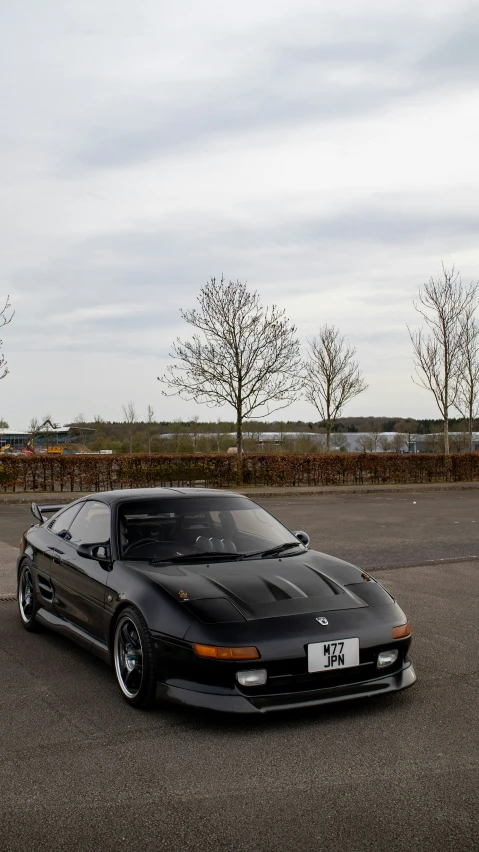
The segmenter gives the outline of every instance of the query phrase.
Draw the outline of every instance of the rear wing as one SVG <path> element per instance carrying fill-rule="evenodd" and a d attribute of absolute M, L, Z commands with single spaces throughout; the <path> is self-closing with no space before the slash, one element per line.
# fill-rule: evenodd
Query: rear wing
<path fill-rule="evenodd" d="M 62 504 L 57 504 L 43 505 L 39 506 L 36 502 L 32 502 L 31 506 L 31 510 L 33 515 L 40 523 L 44 523 L 46 519 L 44 516 L 46 514 L 53 514 L 68 505 L 68 503 Z"/>

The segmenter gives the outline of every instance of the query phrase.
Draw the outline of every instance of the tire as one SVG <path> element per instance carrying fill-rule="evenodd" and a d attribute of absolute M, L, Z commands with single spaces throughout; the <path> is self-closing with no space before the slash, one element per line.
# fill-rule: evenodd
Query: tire
<path fill-rule="evenodd" d="M 20 617 L 24 629 L 32 633 L 40 628 L 36 618 L 36 614 L 38 606 L 31 562 L 27 561 L 21 566 L 18 578 L 17 591 L 17 599 Z"/>
<path fill-rule="evenodd" d="M 114 668 L 117 682 L 123 697 L 130 705 L 140 709 L 149 709 L 154 705 L 157 683 L 157 670 L 153 642 L 152 638 L 145 620 L 141 613 L 132 607 L 128 607 L 121 611 L 115 624 L 113 643 L 113 656 Z"/>

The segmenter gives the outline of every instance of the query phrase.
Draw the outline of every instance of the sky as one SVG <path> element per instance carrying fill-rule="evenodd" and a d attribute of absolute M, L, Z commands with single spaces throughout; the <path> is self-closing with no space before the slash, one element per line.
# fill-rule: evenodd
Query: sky
<path fill-rule="evenodd" d="M 239 5 L 217 0 L 81 0 L 0 0 L 0 303 L 9 293 L 16 316 L 0 333 L 10 372 L 0 384 L 0 416 L 19 429 L 48 413 L 61 424 L 78 416 L 123 420 L 122 406 L 132 400 L 140 420 L 153 405 L 157 420 L 233 418 L 231 408 L 209 408 L 162 395 L 157 376 L 165 372 L 173 339 L 191 336 L 179 310 L 194 308 L 198 292 L 211 276 L 245 280 L 266 306 L 276 303 L 296 326 L 303 349 L 324 323 L 336 324 L 355 347 L 369 388 L 346 407 L 345 415 L 434 417 L 437 413 L 432 396 L 412 383 L 412 350 L 407 328 L 419 325 L 412 302 L 424 281 L 441 274 L 441 262 L 458 267 L 465 282 L 479 279 L 479 5 L 461 0 L 245 0 Z M 318 420 L 314 408 L 301 399 L 278 415 L 285 419 Z"/>

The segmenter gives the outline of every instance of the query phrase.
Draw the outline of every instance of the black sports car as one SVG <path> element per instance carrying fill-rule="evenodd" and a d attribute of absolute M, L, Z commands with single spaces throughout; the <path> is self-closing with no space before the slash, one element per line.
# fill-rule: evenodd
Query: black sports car
<path fill-rule="evenodd" d="M 23 627 L 32 632 L 40 623 L 69 637 L 113 665 L 120 690 L 130 705 L 150 707 L 157 695 L 183 704 L 241 713 L 253 713 L 332 702 L 400 690 L 412 685 L 417 677 L 408 656 L 412 633 L 404 612 L 382 586 L 358 567 L 308 548 L 308 534 L 298 531 L 292 533 L 256 503 L 238 494 L 201 489 L 156 488 L 102 493 L 83 497 L 67 506 L 31 506 L 38 523 L 24 533 L 18 561 L 18 604 Z"/>

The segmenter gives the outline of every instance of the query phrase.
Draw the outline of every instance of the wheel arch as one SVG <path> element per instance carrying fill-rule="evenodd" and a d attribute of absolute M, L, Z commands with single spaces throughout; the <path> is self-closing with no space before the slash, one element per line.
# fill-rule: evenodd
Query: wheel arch
<path fill-rule="evenodd" d="M 18 582 L 20 575 L 21 570 L 24 564 L 27 563 L 31 566 L 36 570 L 36 566 L 30 555 L 27 553 L 23 553 L 17 562 L 17 570 L 16 568 L 17 582 Z"/>
<path fill-rule="evenodd" d="M 126 609 L 133 609 L 140 614 L 147 624 L 148 623 L 144 614 L 136 602 L 126 600 L 122 600 L 120 604 L 119 604 L 111 618 L 107 638 L 109 651 L 113 656 L 113 647 L 115 627 L 122 612 Z"/>

